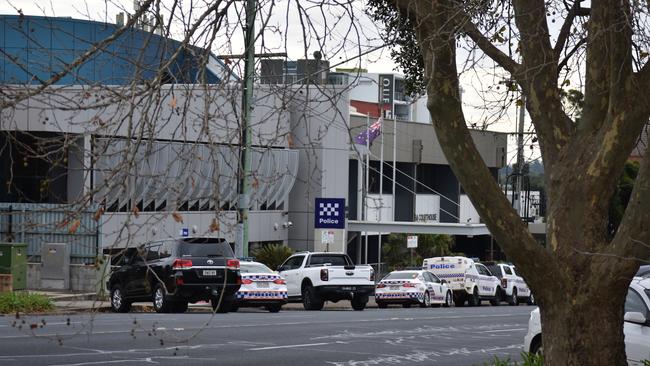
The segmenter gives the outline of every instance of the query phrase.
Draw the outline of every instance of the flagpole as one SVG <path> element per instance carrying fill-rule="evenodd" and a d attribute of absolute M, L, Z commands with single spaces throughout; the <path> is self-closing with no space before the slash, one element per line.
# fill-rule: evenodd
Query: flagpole
<path fill-rule="evenodd" d="M 368 221 L 368 205 L 367 205 L 369 190 L 369 158 L 370 142 L 369 138 L 370 134 L 369 125 L 370 117 L 367 112 L 366 127 L 366 158 L 365 173 L 366 171 L 365 178 L 365 188 L 366 196 L 364 199 L 365 217 L 365 221 Z M 365 235 L 365 241 L 364 256 L 365 264 L 368 264 L 368 233 L 366 230 Z"/>
<path fill-rule="evenodd" d="M 392 185 L 392 201 L 393 216 L 392 221 L 396 221 L 395 217 L 396 207 L 396 154 L 397 148 L 396 150 L 397 141 L 396 137 L 397 131 L 397 122 L 393 114 L 393 152 L 392 151 L 393 159 Z"/>
<path fill-rule="evenodd" d="M 379 121 L 381 121 L 380 128 L 381 139 L 380 162 L 380 174 L 379 189 L 380 203 L 378 219 L 379 223 L 383 221 L 382 212 L 384 204 L 383 199 L 383 180 L 384 172 L 383 167 L 384 153 L 384 149 L 383 112 L 383 102 L 380 108 L 380 114 Z M 379 231 L 378 238 L 378 243 L 377 247 L 378 251 L 377 258 L 377 270 L 378 274 L 377 278 L 380 278 L 381 274 L 381 260 L 382 238 L 382 233 L 383 232 Z"/>

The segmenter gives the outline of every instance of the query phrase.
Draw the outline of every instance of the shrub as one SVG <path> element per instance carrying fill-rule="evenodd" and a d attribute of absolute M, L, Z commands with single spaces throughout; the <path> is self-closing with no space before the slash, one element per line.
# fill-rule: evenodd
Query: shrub
<path fill-rule="evenodd" d="M 289 247 L 282 244 L 266 244 L 255 250 L 253 254 L 256 260 L 266 265 L 270 268 L 274 270 L 288 258 L 294 251 Z"/>
<path fill-rule="evenodd" d="M 48 297 L 43 295 L 25 292 L 5 292 L 0 294 L 0 313 L 14 313 L 18 312 L 22 313 L 39 312 L 48 311 L 54 309 L 54 305 Z"/>

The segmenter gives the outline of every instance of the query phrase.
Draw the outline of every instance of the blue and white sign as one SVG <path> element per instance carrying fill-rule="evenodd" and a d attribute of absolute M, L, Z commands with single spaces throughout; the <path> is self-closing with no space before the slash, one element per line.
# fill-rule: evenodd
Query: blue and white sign
<path fill-rule="evenodd" d="M 180 231 L 180 235 L 183 237 L 188 237 L 189 235 L 189 229 L 187 228 L 182 228 Z"/>
<path fill-rule="evenodd" d="M 345 198 L 315 198 L 315 228 L 320 228 L 345 229 Z"/>

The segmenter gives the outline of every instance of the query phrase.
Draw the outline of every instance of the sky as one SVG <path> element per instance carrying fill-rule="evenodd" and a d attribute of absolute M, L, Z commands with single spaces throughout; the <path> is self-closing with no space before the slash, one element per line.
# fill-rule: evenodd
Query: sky
<path fill-rule="evenodd" d="M 262 41 L 255 42 L 260 52 L 288 52 L 288 58 L 293 60 L 308 57 L 317 49 L 322 51 L 325 59 L 340 67 L 360 67 L 376 73 L 399 72 L 390 57 L 388 49 L 379 36 L 381 30 L 363 13 L 364 1 L 354 1 L 346 13 L 337 8 L 324 11 L 315 7 L 300 9 L 305 14 L 309 14 L 310 23 L 305 26 L 310 32 L 305 38 L 303 31 L 306 17 L 300 18 L 295 1 L 275 1 L 272 10 L 258 15 L 256 28 L 260 30 L 263 20 L 269 30 Z M 487 118 L 493 122 L 486 128 L 491 131 L 516 132 L 516 107 L 511 107 L 495 116 L 492 111 L 486 111 L 485 106 L 497 103 L 505 96 L 503 87 L 499 87 L 500 78 L 494 76 L 494 70 L 491 65 L 474 66 L 461 75 L 464 109 L 467 121 L 480 127 Z M 16 14 L 18 8 L 26 15 L 41 15 L 87 19 L 98 21 L 115 22 L 116 15 L 121 12 L 134 13 L 132 0 L 47 0 L 43 1 L 25 0 L 0 0 L 0 14 Z M 243 49 L 243 37 L 240 30 L 218 36 L 230 38 L 232 43 L 222 43 L 212 51 L 218 54 L 232 54 L 241 53 Z M 179 0 L 184 19 L 195 19 L 209 0 Z M 241 25 L 244 2 L 238 2 L 235 9 L 229 13 L 227 30 Z M 184 35 L 183 22 L 176 21 L 177 27 L 172 29 L 172 36 L 178 40 Z M 534 143 L 534 149 L 526 148 L 524 153 L 529 160 L 539 158 L 539 149 Z M 513 134 L 509 141 L 509 161 L 517 152 Z M 377 50 L 361 57 L 356 55 L 376 48 Z M 350 12 L 356 17 L 355 23 L 350 22 Z M 308 6 L 311 2 L 300 2 L 301 6 Z M 530 124 L 526 124 L 525 130 L 531 130 Z M 268 3 L 272 0 L 259 0 Z"/>

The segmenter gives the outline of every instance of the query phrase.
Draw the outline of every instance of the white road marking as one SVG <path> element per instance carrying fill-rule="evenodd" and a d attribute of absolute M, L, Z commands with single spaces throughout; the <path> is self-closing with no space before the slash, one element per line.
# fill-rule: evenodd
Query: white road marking
<path fill-rule="evenodd" d="M 268 350 L 275 349 L 280 349 L 295 348 L 304 347 L 317 346 L 333 344 L 346 344 L 349 342 L 345 342 L 338 341 L 334 342 L 324 342 L 320 343 L 302 344 L 293 345 L 275 346 L 247 349 L 250 351 Z"/>
<path fill-rule="evenodd" d="M 400 322 L 451 319 L 484 318 L 498 318 L 509 317 L 523 314 L 508 313 L 503 314 L 477 315 L 463 314 L 465 315 L 451 316 L 409 317 L 394 317 L 374 319 L 349 319 L 337 321 L 303 321 L 289 322 L 267 323 L 236 324 L 222 325 L 213 325 L 208 323 L 206 326 L 213 329 L 244 328 L 253 327 L 272 327 L 298 325 L 296 326 L 319 324 L 340 324 L 361 323 L 389 321 L 396 321 Z M 97 335 L 106 334 L 131 333 L 131 330 L 117 330 L 113 331 L 100 331 L 78 332 L 39 334 L 34 335 L 30 334 L 26 334 L 9 336 L 0 336 L 0 339 L 10 339 L 40 337 L 55 337 L 70 336 L 84 334 L 93 334 Z M 203 329 L 206 327 L 202 326 L 200 327 L 191 327 L 185 328 L 186 331 Z M 156 330 L 163 330 L 161 327 Z"/>
<path fill-rule="evenodd" d="M 483 331 L 483 333 L 491 333 L 504 332 L 517 331 L 528 330 L 525 328 L 515 328 L 511 329 L 507 329 L 493 330 Z"/>

